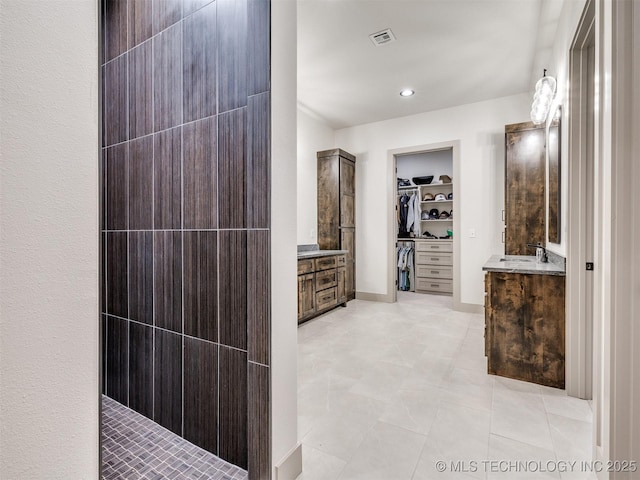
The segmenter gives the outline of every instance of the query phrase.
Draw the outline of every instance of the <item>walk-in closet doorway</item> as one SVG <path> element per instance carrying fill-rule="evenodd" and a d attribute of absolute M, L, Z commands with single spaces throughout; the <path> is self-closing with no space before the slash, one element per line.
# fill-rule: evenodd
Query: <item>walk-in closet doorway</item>
<path fill-rule="evenodd" d="M 397 302 L 398 279 L 398 259 L 396 247 L 398 239 L 398 213 L 396 207 L 398 199 L 398 186 L 397 182 L 398 174 L 398 160 L 405 157 L 451 150 L 452 180 L 450 190 L 459 208 L 460 202 L 460 143 L 457 139 L 452 141 L 431 144 L 419 145 L 389 150 L 388 155 L 388 187 L 389 191 L 388 198 L 392 206 L 387 225 L 388 253 L 387 302 Z M 437 226 L 443 233 L 449 226 L 453 232 L 452 291 L 452 309 L 459 311 L 466 311 L 460 300 L 460 277 L 461 273 L 460 236 L 460 224 L 459 215 L 454 212 L 452 222 L 443 222 Z M 425 228 L 420 227 L 420 233 L 424 233 Z M 432 181 L 438 181 L 439 173 Z M 430 173 L 425 170 L 425 175 Z"/>

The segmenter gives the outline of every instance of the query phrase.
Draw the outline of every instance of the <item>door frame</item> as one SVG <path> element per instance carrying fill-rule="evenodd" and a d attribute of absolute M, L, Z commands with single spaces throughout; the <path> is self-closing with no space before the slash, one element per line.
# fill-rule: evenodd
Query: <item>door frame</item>
<path fill-rule="evenodd" d="M 447 150 L 452 150 L 453 172 L 454 182 L 452 186 L 454 198 L 458 204 L 456 208 L 457 213 L 453 220 L 453 270 L 454 274 L 453 285 L 453 309 L 459 311 L 466 311 L 460 300 L 460 277 L 461 273 L 460 262 L 460 203 L 460 197 L 457 187 L 460 181 L 460 140 L 456 140 L 411 146 L 388 150 L 388 193 L 389 203 L 392 207 L 389 210 L 387 229 L 388 246 L 387 291 L 387 302 L 397 302 L 397 263 L 395 250 L 397 221 L 395 208 L 397 187 L 396 175 L 397 157 L 409 154 L 416 154 Z"/>
<path fill-rule="evenodd" d="M 587 93 L 589 89 L 588 80 L 588 47 L 591 41 L 595 42 L 596 29 L 595 18 L 595 0 L 587 2 L 570 49 L 570 94 L 568 114 L 569 124 L 569 168 L 567 222 L 568 235 L 567 250 L 567 301 L 566 390 L 569 395 L 585 399 L 592 399 L 592 386 L 594 358 L 593 345 L 593 312 L 593 302 L 595 295 L 587 295 L 587 275 L 591 276 L 593 282 L 596 276 L 584 269 L 587 261 L 599 264 L 589 251 L 585 233 L 589 224 L 586 216 L 595 214 L 587 209 L 587 196 L 594 196 L 595 192 L 588 192 L 589 182 L 587 168 L 587 155 L 596 156 L 596 135 L 593 136 L 592 152 L 588 152 L 589 147 L 587 115 L 593 115 L 594 99 L 589 103 Z M 590 229 L 594 229 L 595 225 L 591 222 Z M 593 124 L 593 134 L 597 131 Z M 595 256 L 595 244 L 592 252 Z M 591 231 L 592 240 L 595 232 Z"/>

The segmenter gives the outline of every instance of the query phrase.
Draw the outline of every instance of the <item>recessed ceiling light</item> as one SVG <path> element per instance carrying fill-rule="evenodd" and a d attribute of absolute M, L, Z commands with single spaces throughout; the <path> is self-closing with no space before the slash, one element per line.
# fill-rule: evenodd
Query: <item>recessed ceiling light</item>
<path fill-rule="evenodd" d="M 405 97 L 409 97 L 415 94 L 414 90 L 410 89 L 402 89 L 404 90 L 400 91 L 400 96 Z"/>

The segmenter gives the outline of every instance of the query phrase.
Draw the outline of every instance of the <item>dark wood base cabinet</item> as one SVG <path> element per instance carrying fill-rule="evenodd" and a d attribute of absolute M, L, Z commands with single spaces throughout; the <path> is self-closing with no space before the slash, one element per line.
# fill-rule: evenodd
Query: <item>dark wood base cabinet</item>
<path fill-rule="evenodd" d="M 330 255 L 322 257 L 298 260 L 298 325 L 339 305 L 346 306 L 347 299 L 347 272 L 345 255 Z"/>
<path fill-rule="evenodd" d="M 488 361 L 488 373 L 563 389 L 565 387 L 565 276 L 552 275 L 488 272 L 485 276 L 485 351 Z"/>

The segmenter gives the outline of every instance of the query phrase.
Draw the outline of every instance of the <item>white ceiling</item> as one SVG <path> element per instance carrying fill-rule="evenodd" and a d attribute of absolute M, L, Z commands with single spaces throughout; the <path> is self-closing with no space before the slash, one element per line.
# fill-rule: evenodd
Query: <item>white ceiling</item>
<path fill-rule="evenodd" d="M 334 128 L 341 128 L 465 104 L 530 91 L 551 57 L 551 46 L 563 0 L 298 0 L 298 100 L 302 107 L 317 115 Z M 390 27 L 397 38 L 396 42 L 376 47 L 367 36 Z M 399 96 L 400 90 L 407 87 L 417 91 L 414 96 L 405 99 Z"/>

